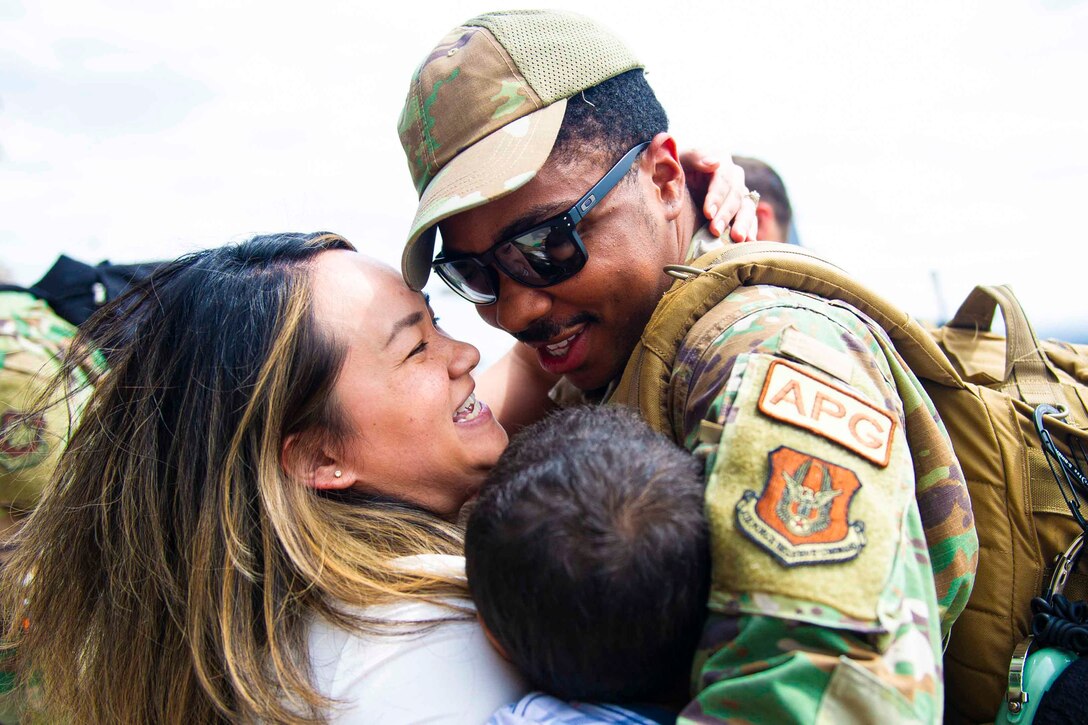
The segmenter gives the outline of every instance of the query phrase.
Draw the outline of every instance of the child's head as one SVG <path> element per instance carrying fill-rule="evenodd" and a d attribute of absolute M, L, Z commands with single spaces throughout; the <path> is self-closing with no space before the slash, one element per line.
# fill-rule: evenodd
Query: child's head
<path fill-rule="evenodd" d="M 686 678 L 705 614 L 710 567 L 701 468 L 695 458 L 652 430 L 629 409 L 611 406 L 567 409 L 525 429 L 513 440 L 484 485 L 468 524 L 465 549 L 468 581 L 479 612 L 493 638 L 534 686 L 569 700 L 621 701 L 661 697 Z"/>

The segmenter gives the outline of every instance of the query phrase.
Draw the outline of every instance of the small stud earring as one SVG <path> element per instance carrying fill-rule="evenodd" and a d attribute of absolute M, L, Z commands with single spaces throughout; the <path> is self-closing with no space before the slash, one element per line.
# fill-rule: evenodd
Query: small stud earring
<path fill-rule="evenodd" d="M 339 470 L 335 470 L 334 475 L 334 477 L 338 479 L 342 477 L 342 471 L 338 469 Z"/>

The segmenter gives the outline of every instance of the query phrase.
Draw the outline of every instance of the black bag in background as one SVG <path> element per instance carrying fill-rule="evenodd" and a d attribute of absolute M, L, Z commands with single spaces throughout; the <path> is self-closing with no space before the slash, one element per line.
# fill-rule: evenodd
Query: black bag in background
<path fill-rule="evenodd" d="M 15 285 L 0 285 L 0 291 L 18 291 L 27 292 L 47 302 L 54 312 L 74 325 L 79 326 L 89 318 L 99 307 L 121 295 L 129 285 L 140 282 L 151 274 L 163 262 L 117 265 L 104 261 L 94 266 L 73 259 L 62 254 L 45 275 L 33 286 L 26 288 Z"/>

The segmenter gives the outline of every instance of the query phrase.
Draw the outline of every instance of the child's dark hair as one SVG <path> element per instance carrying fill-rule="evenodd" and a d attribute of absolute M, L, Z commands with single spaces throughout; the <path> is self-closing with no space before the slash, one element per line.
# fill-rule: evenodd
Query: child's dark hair
<path fill-rule="evenodd" d="M 534 686 L 564 699 L 618 702 L 660 699 L 686 680 L 706 612 L 710 564 L 700 465 L 694 457 L 651 429 L 630 409 L 609 406 L 566 409 L 523 430 L 513 441 L 485 482 L 467 528 L 465 549 L 468 582 L 483 621 L 506 654 Z"/>

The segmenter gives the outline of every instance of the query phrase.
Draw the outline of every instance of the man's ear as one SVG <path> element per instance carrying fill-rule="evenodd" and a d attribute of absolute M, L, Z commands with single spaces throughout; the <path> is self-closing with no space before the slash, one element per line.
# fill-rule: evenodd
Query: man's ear
<path fill-rule="evenodd" d="M 656 134 L 648 148 L 644 151 L 642 166 L 643 171 L 648 174 L 657 190 L 658 196 L 665 209 L 666 218 L 670 221 L 678 217 L 683 209 L 683 200 L 686 194 L 685 177 L 675 139 L 667 133 Z"/>
<path fill-rule="evenodd" d="M 316 489 L 342 489 L 350 487 L 357 481 L 357 477 L 353 471 L 346 468 L 338 459 L 323 448 L 312 449 L 303 443 L 301 434 L 291 434 L 285 438 L 281 451 L 281 466 L 290 477 Z"/>
<path fill-rule="evenodd" d="M 505 660 L 510 661 L 510 659 L 504 647 L 499 642 L 486 625 L 482 616 L 477 611 L 477 620 L 479 625 L 483 631 L 488 641 L 494 650 Z"/>

